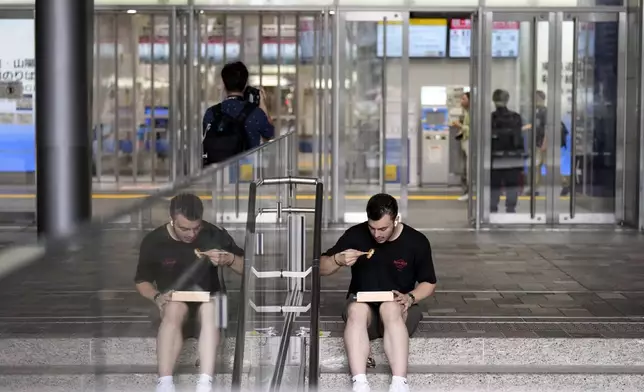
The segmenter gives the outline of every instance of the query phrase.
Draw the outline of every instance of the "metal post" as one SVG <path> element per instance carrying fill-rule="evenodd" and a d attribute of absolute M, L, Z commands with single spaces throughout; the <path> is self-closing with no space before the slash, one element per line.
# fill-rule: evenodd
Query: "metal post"
<path fill-rule="evenodd" d="M 331 181 L 331 190 L 333 195 L 331 201 L 331 210 L 332 222 L 336 223 L 344 221 L 345 210 L 344 204 L 346 188 L 343 179 L 344 169 L 343 165 L 344 159 L 342 155 L 343 150 L 340 143 L 341 131 L 345 133 L 344 122 L 344 83 L 346 76 L 344 71 L 344 67 L 346 34 L 345 30 L 346 26 L 346 18 L 335 13 L 333 24 L 333 53 L 331 57 L 332 63 L 332 86 L 326 85 L 326 92 L 331 87 L 333 93 L 332 100 L 332 120 L 331 171 L 327 172 L 327 176 L 324 182 L 328 185 Z M 329 41 L 328 35 L 330 23 L 327 11 L 325 14 L 325 28 L 323 37 L 325 44 Z M 322 105 L 327 105 L 329 101 L 325 101 Z M 325 149 L 325 154 L 329 151 Z"/>
<path fill-rule="evenodd" d="M 197 173 L 201 167 L 201 132 L 196 133 L 195 125 L 196 121 L 195 94 L 195 86 L 196 72 L 194 68 L 194 64 L 196 59 L 195 44 L 196 37 L 195 26 L 195 12 L 192 6 L 186 16 L 186 23 L 187 27 L 186 38 L 187 45 L 186 50 L 186 96 L 186 130 L 188 143 L 188 166 L 190 175 Z"/>
<path fill-rule="evenodd" d="M 36 66 L 36 109 L 37 175 L 37 224 L 39 234 L 65 235 L 71 233 L 78 224 L 91 218 L 91 145 L 88 131 L 91 126 L 90 110 L 92 101 L 91 96 L 91 62 L 93 39 L 93 18 L 94 0 L 37 0 L 35 8 L 35 34 Z"/>
<path fill-rule="evenodd" d="M 309 377 L 309 391 L 316 391 L 319 380 L 319 346 L 320 342 L 319 331 L 319 327 L 320 289 L 321 285 L 320 278 L 320 268 L 322 224 L 323 202 L 324 191 L 322 183 L 317 183 L 316 189 L 314 227 L 313 244 L 312 280 L 311 285 L 311 309 L 310 332 Z"/>
<path fill-rule="evenodd" d="M 177 94 L 179 81 L 177 77 L 177 46 L 178 42 L 177 37 L 177 12 L 174 8 L 170 15 L 170 20 L 169 39 L 170 43 L 169 48 L 169 79 L 170 83 L 169 90 L 169 121 L 170 125 L 168 131 L 170 162 L 170 183 L 176 182 L 178 171 L 178 161 L 181 155 L 180 150 L 181 139 L 179 135 L 179 111 L 177 107 Z"/>
<path fill-rule="evenodd" d="M 572 78 L 571 103 L 571 115 L 570 134 L 571 138 L 570 147 L 570 165 L 571 169 L 570 176 L 570 192 L 569 209 L 570 219 L 574 219 L 576 212 L 576 189 L 577 175 L 575 167 L 575 160 L 577 124 L 577 117 L 578 81 L 579 56 L 578 52 L 580 23 L 579 18 L 575 17 L 573 20 L 573 45 Z M 554 139 L 552 144 L 556 147 L 556 143 L 560 141 Z M 587 50 L 587 46 L 583 49 Z M 557 126 L 556 121 L 554 126 Z"/>
<path fill-rule="evenodd" d="M 402 56 L 401 79 L 401 111 L 402 115 L 401 128 L 401 150 L 400 175 L 400 183 L 401 187 L 400 192 L 399 210 L 403 218 L 407 218 L 408 199 L 409 165 L 410 158 L 409 153 L 409 59 L 409 13 L 403 13 Z"/>
<path fill-rule="evenodd" d="M 289 214 L 287 220 L 288 234 L 287 238 L 288 248 L 287 258 L 289 267 L 288 270 L 292 272 L 302 272 L 305 270 L 306 250 L 306 215 L 302 214 Z M 287 281 L 289 291 L 304 291 L 304 278 L 289 278 L 288 283 Z"/>
<path fill-rule="evenodd" d="M 382 22 L 383 24 L 383 49 L 381 71 L 381 95 L 380 112 L 379 143 L 379 184 L 381 193 L 386 193 L 386 176 L 385 178 L 386 162 L 385 156 L 386 130 L 387 114 L 386 110 L 387 100 L 387 76 L 386 72 L 387 66 L 387 28 L 388 22 L 387 17 L 384 17 Z"/>

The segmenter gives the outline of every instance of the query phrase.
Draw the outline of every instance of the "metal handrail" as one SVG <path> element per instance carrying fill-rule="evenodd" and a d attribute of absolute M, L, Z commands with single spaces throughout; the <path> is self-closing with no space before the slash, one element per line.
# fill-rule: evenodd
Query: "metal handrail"
<path fill-rule="evenodd" d="M 321 240 L 322 232 L 323 184 L 316 179 L 299 177 L 282 177 L 278 178 L 260 179 L 251 183 L 249 189 L 248 214 L 246 229 L 245 248 L 246 254 L 240 291 L 240 309 L 238 313 L 238 320 L 232 378 L 232 387 L 234 392 L 240 390 L 241 384 L 245 346 L 246 321 L 249 298 L 248 290 L 251 277 L 257 274 L 254 267 L 255 255 L 255 240 L 257 211 L 256 206 L 257 187 L 264 185 L 294 185 L 298 184 L 315 185 L 314 231 L 313 246 L 313 259 L 310 269 L 312 278 L 310 312 L 311 310 L 310 331 L 309 378 L 309 387 L 315 389 L 318 383 L 319 373 L 319 338 L 320 278 Z M 290 312 L 286 318 L 277 358 L 276 365 L 271 382 L 271 391 L 280 386 L 288 351 L 295 317 Z M 292 208 L 293 212 L 299 210 Z"/>
<path fill-rule="evenodd" d="M 90 238 L 106 228 L 109 223 L 142 210 L 152 207 L 164 199 L 171 197 L 182 190 L 186 189 L 205 178 L 211 177 L 217 172 L 253 154 L 264 150 L 294 134 L 293 130 L 281 136 L 229 159 L 209 166 L 199 173 L 179 181 L 167 185 L 160 188 L 155 192 L 144 198 L 136 201 L 129 206 L 101 218 L 101 222 L 92 220 L 81 224 L 69 234 L 57 237 L 51 236 L 43 239 L 37 243 L 28 245 L 27 248 L 35 251 L 17 253 L 13 251 L 16 246 L 24 250 L 24 245 L 17 244 L 0 252 L 0 263 L 3 267 L 0 271 L 0 278 L 16 269 L 38 260 L 50 252 L 64 252 L 71 251 L 70 246 L 74 244 L 82 243 L 83 240 Z"/>

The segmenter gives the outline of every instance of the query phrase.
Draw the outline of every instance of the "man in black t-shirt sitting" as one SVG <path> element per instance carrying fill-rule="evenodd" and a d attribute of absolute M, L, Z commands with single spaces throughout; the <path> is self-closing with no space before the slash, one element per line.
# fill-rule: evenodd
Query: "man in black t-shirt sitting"
<path fill-rule="evenodd" d="M 170 203 L 170 222 L 161 226 L 146 235 L 141 244 L 138 264 L 135 279 L 137 291 L 144 297 L 154 302 L 160 310 L 161 320 L 157 340 L 158 377 L 157 392 L 174 392 L 173 370 L 182 346 L 182 327 L 185 321 L 192 316 L 197 316 L 200 325 L 199 338 L 199 353 L 201 373 L 197 387 L 197 392 L 210 392 L 212 388 L 212 378 L 215 365 L 216 347 L 219 339 L 216 321 L 216 308 L 213 301 L 204 303 L 188 303 L 171 301 L 171 292 L 175 290 L 192 291 L 207 291 L 214 294 L 220 291 L 218 268 L 222 266 L 229 267 L 239 274 L 243 269 L 243 252 L 225 230 L 202 220 L 204 207 L 200 199 L 195 195 L 186 193 L 174 197 Z M 204 257 L 200 258 L 196 256 L 195 250 L 203 251 Z"/>
<path fill-rule="evenodd" d="M 324 253 L 320 262 L 321 275 L 330 275 L 345 267 L 351 267 L 352 277 L 348 292 L 348 303 L 343 315 L 345 322 L 344 340 L 353 381 L 353 392 L 370 392 L 366 377 L 366 365 L 370 350 L 369 340 L 384 337 L 385 353 L 389 361 L 393 377 L 390 392 L 409 392 L 406 377 L 407 373 L 409 336 L 414 332 L 422 317 L 422 312 L 417 303 L 433 294 L 436 282 L 430 244 L 426 236 L 409 226 L 399 222 L 397 201 L 389 194 L 377 194 L 370 199 L 366 209 L 368 220 L 348 229 L 331 249 Z M 359 303 L 354 300 L 356 293 L 370 291 L 393 291 L 395 302 L 371 303 Z"/>

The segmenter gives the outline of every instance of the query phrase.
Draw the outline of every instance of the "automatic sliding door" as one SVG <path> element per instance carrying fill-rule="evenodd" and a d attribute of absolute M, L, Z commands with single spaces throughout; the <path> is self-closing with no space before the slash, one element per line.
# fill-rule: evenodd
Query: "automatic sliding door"
<path fill-rule="evenodd" d="M 553 15 L 547 13 L 539 14 L 515 14 L 495 13 L 485 15 L 482 43 L 484 62 L 480 109 L 481 149 L 482 154 L 478 162 L 482 169 L 483 194 L 478 206 L 483 210 L 483 222 L 493 224 L 542 224 L 546 222 L 547 201 L 545 191 L 546 180 L 549 172 L 547 147 L 552 127 L 548 114 L 552 112 L 553 99 L 549 104 L 549 96 L 554 94 L 554 86 L 547 74 L 554 75 L 552 37 Z M 522 122 L 521 136 L 504 126 L 503 118 L 509 118 L 507 112 L 514 112 L 520 115 Z M 493 118 L 502 120 L 493 122 Z"/>
<path fill-rule="evenodd" d="M 623 140 L 624 118 L 620 115 L 624 88 L 625 38 L 620 36 L 619 14 L 566 14 L 562 18 L 562 66 L 561 127 L 555 130 L 561 133 L 551 144 L 553 148 L 561 150 L 558 159 L 561 170 L 561 182 L 553 184 L 555 196 L 561 196 L 557 208 L 559 223 L 584 224 L 615 224 L 616 185 L 620 180 L 617 175 L 619 140 Z"/>
<path fill-rule="evenodd" d="M 409 162 L 409 128 L 414 123 L 409 118 L 408 78 L 409 56 L 409 22 L 407 13 L 391 12 L 344 12 L 339 15 L 338 37 L 335 42 L 340 42 L 335 54 L 339 54 L 339 71 L 333 78 L 337 99 L 334 117 L 335 134 L 340 137 L 342 149 L 340 154 L 346 161 L 333 161 L 335 175 L 340 179 L 346 178 L 346 181 L 333 181 L 339 184 L 338 192 L 334 192 L 334 197 L 346 199 L 345 208 L 342 214 L 333 218 L 351 223 L 365 220 L 365 205 L 369 196 L 376 193 L 387 192 L 399 198 L 401 214 L 406 215 Z"/>
<path fill-rule="evenodd" d="M 91 136 L 93 144 L 93 169 L 96 182 L 115 183 L 117 187 L 152 187 L 172 180 L 171 168 L 175 165 L 171 139 L 172 128 L 169 121 L 171 102 L 170 57 L 169 26 L 172 19 L 170 12 L 129 14 L 124 12 L 109 11 L 96 13 L 95 19 L 95 40 L 93 118 L 94 124 Z"/>

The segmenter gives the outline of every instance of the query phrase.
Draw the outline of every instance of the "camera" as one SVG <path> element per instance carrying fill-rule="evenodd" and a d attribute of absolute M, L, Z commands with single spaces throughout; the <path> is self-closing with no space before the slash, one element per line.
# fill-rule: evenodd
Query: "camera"
<path fill-rule="evenodd" d="M 260 90 L 257 88 L 251 86 L 247 86 L 243 92 L 243 96 L 244 100 L 253 104 L 259 106 L 260 102 Z"/>

